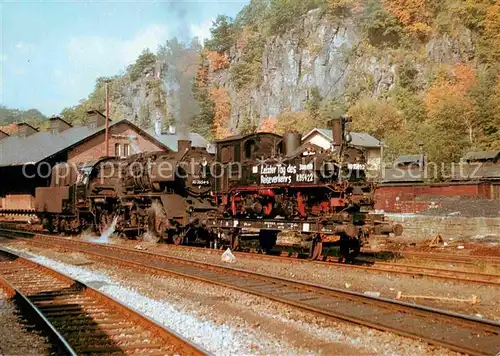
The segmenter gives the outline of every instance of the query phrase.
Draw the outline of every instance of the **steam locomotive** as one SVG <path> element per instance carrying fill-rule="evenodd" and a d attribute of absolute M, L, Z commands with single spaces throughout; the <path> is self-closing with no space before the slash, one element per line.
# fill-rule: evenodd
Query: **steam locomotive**
<path fill-rule="evenodd" d="M 222 216 L 212 223 L 222 234 L 223 238 L 229 242 L 234 250 L 244 245 L 256 245 L 264 250 L 270 250 L 276 246 L 305 247 L 310 251 L 311 258 L 320 260 L 328 246 L 340 246 L 342 259 L 355 257 L 371 235 L 402 234 L 402 226 L 385 223 L 383 214 L 369 214 L 373 210 L 375 185 L 366 176 L 367 162 L 363 151 L 350 145 L 351 135 L 345 130 L 350 118 L 345 116 L 331 121 L 333 144 L 328 151 L 310 143 L 302 144 L 300 133 L 288 132 L 281 136 L 268 133 L 259 133 L 241 137 L 233 137 L 217 142 L 217 160 L 223 167 L 215 182 L 218 203 L 222 208 Z"/>
<path fill-rule="evenodd" d="M 133 155 L 125 159 L 109 157 L 78 167 L 61 164 L 54 166 L 51 179 L 51 187 L 37 187 L 35 197 L 35 208 L 45 227 L 52 232 L 76 233 L 88 229 L 96 230 L 101 234 L 111 227 L 115 233 L 122 237 L 133 238 L 147 233 L 149 239 L 158 242 L 161 238 L 178 244 L 199 239 L 210 241 L 210 234 L 204 225 L 206 217 L 215 214 L 218 210 L 213 199 L 213 180 L 208 173 L 208 169 L 215 158 L 203 148 L 191 147 L 190 141 L 180 139 L 178 152 L 171 153 L 159 152 Z"/>
<path fill-rule="evenodd" d="M 332 121 L 333 143 L 331 149 L 323 149 L 310 143 L 302 144 L 301 135 L 295 132 L 287 132 L 282 136 L 271 133 L 255 133 L 243 136 L 235 136 L 216 142 L 216 154 L 211 154 L 206 149 L 192 147 L 189 141 L 180 140 L 178 153 L 159 152 L 133 155 L 125 159 L 108 157 L 86 165 L 68 168 L 64 163 L 53 168 L 51 186 L 37 188 L 35 199 L 36 210 L 48 230 L 67 233 L 82 231 L 89 228 L 103 232 L 111 226 L 119 236 L 130 238 L 145 235 L 155 241 L 162 240 L 177 244 L 227 245 L 234 249 L 253 248 L 268 251 L 276 247 L 306 249 L 314 260 L 321 258 L 327 247 L 338 245 L 343 259 L 355 257 L 364 243 L 373 235 L 402 234 L 402 226 L 385 223 L 383 215 L 370 213 L 374 205 L 374 185 L 366 178 L 366 163 L 364 151 L 350 145 L 351 139 L 345 128 L 350 118 L 344 117 Z"/>

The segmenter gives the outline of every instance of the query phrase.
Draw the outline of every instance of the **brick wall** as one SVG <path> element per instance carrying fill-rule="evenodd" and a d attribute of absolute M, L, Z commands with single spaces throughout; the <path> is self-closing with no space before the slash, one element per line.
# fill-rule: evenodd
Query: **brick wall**
<path fill-rule="evenodd" d="M 134 141 L 141 152 L 147 152 L 162 151 L 164 149 L 144 136 L 140 135 L 128 125 L 124 123 L 110 127 L 109 150 L 109 155 L 114 156 L 116 143 L 122 144 L 129 144 L 130 148 L 130 154 L 134 153 L 131 141 L 128 137 L 132 135 L 136 137 Z M 105 132 L 77 146 L 68 153 L 68 163 L 78 163 L 92 161 L 97 159 L 105 155 Z"/>
<path fill-rule="evenodd" d="M 491 199 L 491 183 L 469 183 L 467 184 L 436 184 L 422 185 L 418 184 L 412 185 L 405 185 L 381 186 L 377 187 L 375 194 L 375 200 L 376 202 L 375 209 L 387 212 L 402 213 L 420 213 L 429 208 L 433 207 L 440 206 L 440 198 L 453 197 L 470 197 Z"/>
<path fill-rule="evenodd" d="M 440 217 L 417 215 L 393 214 L 387 214 L 386 218 L 394 222 L 402 224 L 404 228 L 404 236 L 417 240 L 423 240 L 432 237 L 439 233 L 446 241 L 451 238 L 455 240 L 461 239 L 468 240 L 480 240 L 486 237 L 494 238 L 500 240 L 500 218 L 482 218 L 478 217 L 472 218 L 445 216 L 447 217 Z"/>

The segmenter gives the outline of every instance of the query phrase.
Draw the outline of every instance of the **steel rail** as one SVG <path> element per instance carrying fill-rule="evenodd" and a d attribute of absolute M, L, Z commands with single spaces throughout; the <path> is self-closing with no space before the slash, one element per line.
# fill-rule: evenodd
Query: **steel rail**
<path fill-rule="evenodd" d="M 325 261 L 315 261 L 307 259 L 292 258 L 283 256 L 269 255 L 246 252 L 232 252 L 236 256 L 251 256 L 252 258 L 270 261 L 285 261 L 293 263 L 304 263 L 329 266 L 338 268 L 361 271 L 372 273 L 384 274 L 387 273 L 405 275 L 415 278 L 429 278 L 438 279 L 462 283 L 468 283 L 494 286 L 500 288 L 500 275 L 462 271 L 457 271 L 449 269 L 427 267 L 425 266 L 380 262 L 375 262 L 369 266 L 346 264 L 339 263 L 333 260 Z M 0 228 L 0 232 L 3 231 L 22 234 L 26 236 L 51 236 L 49 235 L 44 235 L 33 232 Z M 202 251 L 207 249 L 190 246 L 170 245 L 169 248 L 182 249 L 188 251 Z"/>
<path fill-rule="evenodd" d="M 84 253 L 102 261 L 142 270 L 150 274 L 168 274 L 210 283 L 274 300 L 322 315 L 413 338 L 461 352 L 473 355 L 495 355 L 499 351 L 500 339 L 500 323 L 433 308 L 382 298 L 369 297 L 360 293 L 333 288 L 322 285 L 296 281 L 284 278 L 272 277 L 259 273 L 207 263 L 196 262 L 191 260 L 152 253 L 124 247 L 86 242 L 47 236 L 39 236 L 33 243 L 50 248 L 56 248 Z"/>
<path fill-rule="evenodd" d="M 497 265 L 500 265 L 500 257 L 494 256 L 470 255 L 458 254 L 454 254 L 441 252 L 437 252 L 413 251 L 404 251 L 396 252 L 401 255 L 405 258 L 419 258 L 438 261 L 442 262 L 459 263 L 465 263 L 476 264 L 479 262 L 484 262 Z"/>
<path fill-rule="evenodd" d="M 50 343 L 52 351 L 59 355 L 67 355 L 76 356 L 76 353 L 61 334 L 57 330 L 52 324 L 34 304 L 30 301 L 28 297 L 21 292 L 5 279 L 0 277 L 0 289 L 3 290 L 9 299 L 13 300 L 18 310 L 25 318 L 25 319 L 34 324 L 37 330 L 40 331 L 43 336 L 47 337 Z"/>
<path fill-rule="evenodd" d="M 120 303 L 107 294 L 96 290 L 63 274 L 29 260 L 10 250 L 0 247 L 0 286 L 11 296 L 20 298 L 31 308 L 31 312 L 44 323 L 43 327 L 58 347 L 62 354 L 74 355 L 84 353 L 105 353 L 109 352 L 128 353 L 144 352 L 166 354 L 191 355 L 206 355 L 206 351 L 173 331 L 159 324 L 137 311 Z"/>
<path fill-rule="evenodd" d="M 374 262 L 370 266 L 366 266 L 353 264 L 343 264 L 332 260 L 328 261 L 320 261 L 282 256 L 251 253 L 252 252 L 231 251 L 236 256 L 241 256 L 270 261 L 285 261 L 294 264 L 312 264 L 352 270 L 356 270 L 365 271 L 371 273 L 388 273 L 408 275 L 417 278 L 431 278 L 440 279 L 465 283 L 475 283 L 500 287 L 500 275 L 450 270 L 452 269 L 435 268 L 423 266 L 381 262 Z M 187 251 L 206 251 L 207 249 L 192 246 L 174 245 L 169 245 L 169 248 L 186 250 Z"/>

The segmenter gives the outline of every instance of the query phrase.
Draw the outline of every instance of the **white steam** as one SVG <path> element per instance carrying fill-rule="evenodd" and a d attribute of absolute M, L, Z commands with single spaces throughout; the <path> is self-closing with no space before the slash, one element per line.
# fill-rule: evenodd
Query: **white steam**
<path fill-rule="evenodd" d="M 110 226 L 104 231 L 100 237 L 94 240 L 93 241 L 93 242 L 100 243 L 109 243 L 109 238 L 114 232 L 115 231 L 118 219 L 118 216 L 115 216 Z"/>

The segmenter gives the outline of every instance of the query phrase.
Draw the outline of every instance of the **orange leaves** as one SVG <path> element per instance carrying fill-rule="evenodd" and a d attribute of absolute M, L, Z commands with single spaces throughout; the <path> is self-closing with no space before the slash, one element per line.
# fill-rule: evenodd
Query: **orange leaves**
<path fill-rule="evenodd" d="M 230 132 L 229 127 L 229 121 L 231 113 L 231 100 L 227 89 L 223 88 L 212 88 L 210 91 L 210 96 L 214 103 L 214 128 L 215 138 L 220 139 L 229 136 Z"/>
<path fill-rule="evenodd" d="M 198 67 L 197 73 L 195 79 L 195 86 L 198 88 L 206 88 L 208 85 L 208 74 L 209 70 L 208 66 L 201 64 Z"/>
<path fill-rule="evenodd" d="M 472 68 L 464 64 L 458 64 L 453 67 L 448 78 L 438 78 L 426 94 L 425 101 L 428 112 L 428 118 L 443 129 L 456 129 L 465 134 L 464 129 L 468 129 L 469 140 L 472 141 L 472 132 L 477 116 L 475 112 L 474 104 L 468 94 L 477 81 L 476 73 Z"/>
<path fill-rule="evenodd" d="M 433 17 L 434 11 L 433 0 L 382 0 L 385 7 L 393 16 L 397 18 L 407 31 L 421 38 L 424 38 L 428 36 L 431 30 L 429 24 Z"/>
<path fill-rule="evenodd" d="M 470 90 L 477 82 L 477 78 L 475 70 L 469 66 L 461 63 L 455 65 L 452 71 L 453 78 L 453 82 L 456 87 L 463 95 L 467 94 Z"/>
<path fill-rule="evenodd" d="M 266 132 L 271 133 L 275 132 L 277 120 L 270 117 L 261 121 L 260 124 L 258 131 L 261 132 Z"/>
<path fill-rule="evenodd" d="M 207 54 L 209 61 L 210 68 L 214 71 L 224 69 L 229 67 L 229 59 L 226 53 L 222 54 L 219 53 L 214 51 L 208 51 Z"/>
<path fill-rule="evenodd" d="M 497 1 L 496 3 L 488 7 L 484 24 L 484 33 L 483 38 L 484 46 L 488 48 L 486 56 L 493 63 L 500 61 L 500 1 Z"/>

